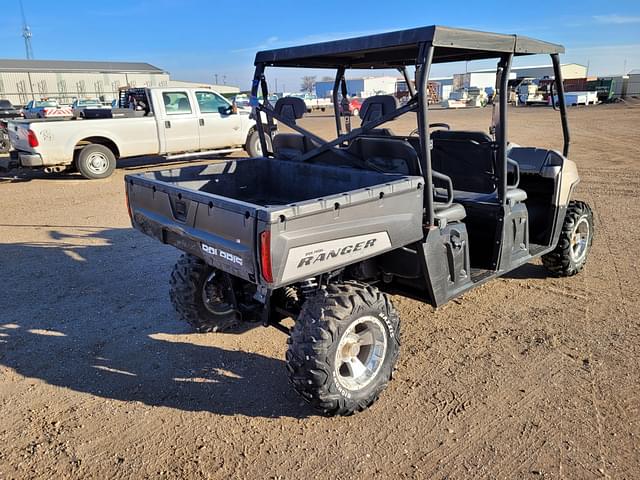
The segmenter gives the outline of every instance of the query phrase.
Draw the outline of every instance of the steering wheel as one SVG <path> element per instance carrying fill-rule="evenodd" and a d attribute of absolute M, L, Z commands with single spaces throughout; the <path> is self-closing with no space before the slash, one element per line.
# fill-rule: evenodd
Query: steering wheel
<path fill-rule="evenodd" d="M 449 125 L 445 123 L 431 123 L 430 125 L 429 123 L 429 128 L 437 128 L 449 130 L 451 129 Z M 419 132 L 418 128 L 417 128 L 410 132 L 409 136 L 419 136 Z"/>

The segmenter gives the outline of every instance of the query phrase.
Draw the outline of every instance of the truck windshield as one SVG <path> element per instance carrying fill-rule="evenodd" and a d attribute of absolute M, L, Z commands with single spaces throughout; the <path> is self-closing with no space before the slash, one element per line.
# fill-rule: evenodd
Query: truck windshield
<path fill-rule="evenodd" d="M 57 107 L 57 102 L 53 101 L 36 101 L 34 104 L 35 107 Z"/>

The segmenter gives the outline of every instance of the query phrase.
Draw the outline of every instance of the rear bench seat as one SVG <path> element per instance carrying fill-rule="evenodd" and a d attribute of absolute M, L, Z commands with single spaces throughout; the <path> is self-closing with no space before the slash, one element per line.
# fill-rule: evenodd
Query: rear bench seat
<path fill-rule="evenodd" d="M 418 155 L 410 143 L 405 140 L 397 138 L 388 138 L 377 136 L 371 137 L 357 137 L 348 147 L 348 152 L 361 158 L 370 164 L 386 172 L 418 176 L 422 175 Z M 449 204 L 441 202 L 434 202 L 435 217 L 441 225 L 457 221 L 462 221 L 466 216 L 466 212 L 462 204 L 457 203 Z"/>
<path fill-rule="evenodd" d="M 449 176 L 452 180 L 454 188 L 454 200 L 463 203 L 498 203 L 496 178 L 495 172 L 495 150 L 493 140 L 483 132 L 436 130 L 430 135 L 433 140 L 432 159 L 432 168 L 437 171 Z M 512 205 L 527 200 L 527 193 L 522 189 L 510 187 L 507 191 L 507 202 Z"/>

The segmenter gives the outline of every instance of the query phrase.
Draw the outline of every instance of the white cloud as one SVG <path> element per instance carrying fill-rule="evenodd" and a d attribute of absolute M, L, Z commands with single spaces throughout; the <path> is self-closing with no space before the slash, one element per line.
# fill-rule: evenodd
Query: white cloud
<path fill-rule="evenodd" d="M 640 16 L 635 16 L 612 14 L 605 15 L 596 15 L 592 17 L 596 22 L 604 24 L 613 24 L 617 25 L 630 24 L 640 23 Z"/>

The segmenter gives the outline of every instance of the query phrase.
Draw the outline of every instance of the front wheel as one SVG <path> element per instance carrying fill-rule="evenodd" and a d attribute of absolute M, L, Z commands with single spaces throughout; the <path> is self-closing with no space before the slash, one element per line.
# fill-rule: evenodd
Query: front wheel
<path fill-rule="evenodd" d="M 252 130 L 250 134 L 248 135 L 246 144 L 245 145 L 245 150 L 250 158 L 256 158 L 264 156 L 261 144 L 259 135 L 257 130 Z M 270 137 L 265 134 L 267 146 L 270 150 L 272 149 Z"/>
<path fill-rule="evenodd" d="M 200 333 L 228 331 L 238 325 L 240 319 L 233 300 L 233 284 L 229 275 L 208 265 L 200 258 L 183 253 L 175 265 L 170 277 L 170 299 L 180 317 Z"/>
<path fill-rule="evenodd" d="M 109 177 L 115 169 L 116 165 L 116 158 L 112 151 L 103 145 L 97 144 L 91 144 L 82 148 L 78 154 L 75 164 L 78 171 L 87 179 L 100 179 Z"/>
<path fill-rule="evenodd" d="M 593 239 L 594 230 L 593 215 L 591 208 L 585 202 L 577 201 L 570 201 L 557 245 L 553 251 L 542 256 L 543 265 L 553 274 L 564 277 L 572 276 L 578 273 L 584 268 Z"/>
<path fill-rule="evenodd" d="M 399 355 L 400 341 L 400 325 L 399 318 L 389 298 L 374 287 L 354 282 L 346 282 L 327 286 L 305 302 L 292 332 L 286 357 L 289 378 L 297 392 L 314 407 L 326 415 L 348 415 L 364 410 L 375 402 L 390 380 Z"/>

